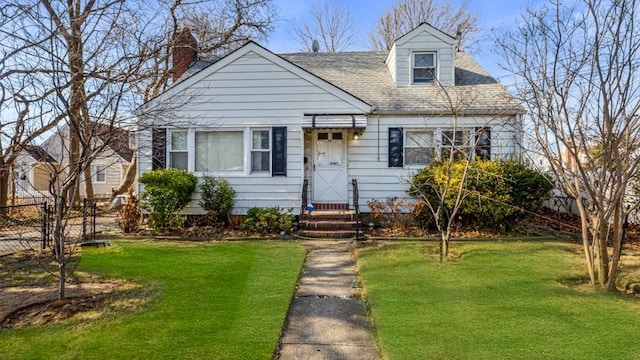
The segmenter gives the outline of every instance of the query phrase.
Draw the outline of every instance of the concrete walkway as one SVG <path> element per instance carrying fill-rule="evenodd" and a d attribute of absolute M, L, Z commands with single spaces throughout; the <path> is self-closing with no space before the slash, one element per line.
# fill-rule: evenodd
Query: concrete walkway
<path fill-rule="evenodd" d="M 366 305 L 357 298 L 357 275 L 354 260 L 351 253 L 353 246 L 352 241 L 304 241 L 308 253 L 300 280 L 288 314 L 287 321 L 276 358 L 282 360 L 301 359 L 310 360 L 321 359 L 368 360 L 379 359 L 371 326 L 367 313 Z"/>

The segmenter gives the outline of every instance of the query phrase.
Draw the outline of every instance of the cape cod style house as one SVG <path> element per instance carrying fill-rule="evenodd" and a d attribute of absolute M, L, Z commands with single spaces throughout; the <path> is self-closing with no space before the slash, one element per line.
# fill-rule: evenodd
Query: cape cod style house
<path fill-rule="evenodd" d="M 498 159 L 520 153 L 522 109 L 503 86 L 488 74 L 467 54 L 456 49 L 456 39 L 425 23 L 396 40 L 390 52 L 364 52 L 276 54 L 252 41 L 220 59 L 196 59 L 195 41 L 188 32 L 181 35 L 185 41 L 174 52 L 175 82 L 170 89 L 140 108 L 139 175 L 156 168 L 175 167 L 200 175 L 210 175 L 227 179 L 236 192 L 235 214 L 245 214 L 249 208 L 275 206 L 301 213 L 306 203 L 313 203 L 316 209 L 351 209 L 359 192 L 359 211 L 368 212 L 367 201 L 373 199 L 384 200 L 389 197 L 407 198 L 407 178 L 437 157 L 452 151 L 471 158 Z M 187 213 L 200 213 L 197 193 Z"/>

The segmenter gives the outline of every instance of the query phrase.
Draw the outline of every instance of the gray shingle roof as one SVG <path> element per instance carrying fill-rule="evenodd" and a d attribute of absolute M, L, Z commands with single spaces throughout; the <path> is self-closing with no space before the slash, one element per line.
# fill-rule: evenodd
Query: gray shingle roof
<path fill-rule="evenodd" d="M 96 123 L 95 134 L 117 154 L 126 161 L 131 161 L 133 156 L 133 150 L 129 146 L 130 131 L 119 127 Z"/>
<path fill-rule="evenodd" d="M 26 145 L 24 148 L 25 151 L 38 162 L 42 162 L 55 163 L 56 161 L 43 147 L 35 145 Z"/>
<path fill-rule="evenodd" d="M 396 87 L 385 61 L 387 52 L 349 52 L 327 53 L 319 52 L 317 53 L 299 53 L 279 54 L 283 59 L 332 84 L 375 107 L 381 113 L 399 113 L 433 115 L 449 115 L 455 110 L 456 114 L 504 115 L 523 114 L 524 110 L 508 92 L 506 88 L 492 77 L 465 52 L 456 52 L 455 71 L 456 86 L 420 86 Z M 191 76 L 218 61 L 217 57 L 212 59 L 201 58 L 194 62 L 181 79 Z"/>
<path fill-rule="evenodd" d="M 458 114 L 511 114 L 524 112 L 504 86 L 500 84 L 467 54 L 463 52 L 456 52 L 455 86 L 440 87 L 436 86 L 396 87 L 385 63 L 387 52 L 343 52 L 341 53 L 303 53 L 279 54 L 283 58 L 296 65 L 374 106 L 381 112 L 416 113 L 436 115 L 450 114 L 454 108 Z"/>

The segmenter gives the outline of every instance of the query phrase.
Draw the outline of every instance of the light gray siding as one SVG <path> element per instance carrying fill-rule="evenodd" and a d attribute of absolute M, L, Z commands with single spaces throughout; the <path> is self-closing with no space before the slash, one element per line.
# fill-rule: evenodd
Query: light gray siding
<path fill-rule="evenodd" d="M 407 166 L 400 168 L 392 168 L 388 166 L 389 138 L 389 128 L 418 129 L 430 129 L 436 131 L 455 127 L 460 128 L 490 127 L 492 132 L 492 159 L 501 159 L 520 153 L 517 139 L 519 132 L 517 128 L 513 126 L 514 118 L 475 117 L 455 120 L 450 117 L 389 116 L 370 116 L 367 129 L 358 140 L 350 140 L 348 146 L 348 172 L 349 179 L 357 179 L 359 186 L 360 202 L 360 209 L 365 212 L 369 211 L 366 202 L 372 199 L 384 200 L 389 197 L 396 197 L 408 200 L 412 198 L 406 193 L 411 177 L 421 168 Z M 349 198 L 352 198 L 351 188 Z"/>
<path fill-rule="evenodd" d="M 434 86 L 424 84 L 414 85 L 412 82 L 412 54 L 415 52 L 436 52 L 437 77 L 442 86 L 451 86 L 455 84 L 455 45 L 452 40 L 442 36 L 438 36 L 437 31 L 427 26 L 423 26 L 419 31 L 412 32 L 410 37 L 401 39 L 395 46 L 395 74 L 394 79 L 398 87 L 417 86 Z M 392 61 L 388 61 L 388 65 L 393 69 Z"/>
<path fill-rule="evenodd" d="M 367 127 L 358 140 L 353 139 L 353 131 L 348 131 L 347 152 L 347 180 L 349 203 L 353 199 L 351 180 L 358 179 L 361 211 L 368 211 L 367 201 L 373 199 L 383 200 L 389 197 L 409 198 L 406 192 L 411 177 L 419 167 L 389 167 L 389 128 L 420 129 L 428 128 L 436 132 L 456 126 L 462 128 L 491 127 L 491 153 L 494 160 L 519 152 L 519 119 L 515 116 L 500 118 L 478 115 L 461 117 L 456 120 L 450 116 L 417 116 L 426 97 L 408 97 L 417 100 L 401 107 L 374 112 L 370 105 L 348 93 L 311 74 L 252 43 L 177 84 L 155 101 L 141 108 L 141 123 L 172 128 L 188 128 L 190 132 L 205 130 L 242 130 L 246 135 L 253 128 L 287 127 L 287 175 L 274 177 L 264 174 L 252 174 L 247 168 L 245 154 L 245 170 L 241 172 L 222 175 L 236 191 L 236 204 L 233 214 L 245 214 L 250 207 L 278 206 L 298 213 L 302 204 L 302 185 L 305 178 L 312 179 L 313 143 L 311 134 L 302 127 L 304 114 L 363 114 L 367 116 Z M 454 39 L 424 24 L 407 37 L 401 38 L 391 51 L 384 66 L 381 61 L 376 63 L 386 71 L 387 66 L 399 87 L 413 87 L 399 92 L 392 85 L 392 93 L 407 96 L 430 85 L 411 85 L 411 55 L 413 51 L 437 51 L 438 78 L 445 85 L 454 85 Z M 139 176 L 152 168 L 150 130 L 139 131 Z M 186 213 L 203 213 L 198 204 L 200 194 L 196 193 Z M 157 114 L 164 104 L 172 104 L 164 114 Z M 331 74 L 330 68 L 318 73 L 324 78 Z M 371 98 L 361 97 L 375 106 L 376 95 Z M 384 73 L 384 79 L 388 80 L 388 74 Z M 304 164 L 305 156 L 310 160 Z"/>
<path fill-rule="evenodd" d="M 386 62 L 388 68 L 394 83 L 397 84 L 397 71 L 398 73 L 397 64 L 396 58 L 397 56 L 397 49 L 395 43 L 390 50 L 385 62 Z"/>
<path fill-rule="evenodd" d="M 301 204 L 301 195 L 303 176 L 303 133 L 301 124 L 305 113 L 321 114 L 326 113 L 362 113 L 363 109 L 357 107 L 333 93 L 314 84 L 312 79 L 304 78 L 257 52 L 249 51 L 228 64 L 205 76 L 186 80 L 191 82 L 184 92 L 175 94 L 177 102 L 183 101 L 185 105 L 178 109 L 172 109 L 171 117 L 178 119 L 190 119 L 179 126 L 200 129 L 237 129 L 266 128 L 277 126 L 287 126 L 287 176 L 272 176 L 261 174 L 240 173 L 224 175 L 236 192 L 236 203 L 233 213 L 242 215 L 251 207 L 279 206 L 286 209 L 291 208 L 298 214 Z M 139 139 L 140 149 L 140 162 L 139 175 L 152 169 L 150 131 L 141 131 Z M 201 213 L 198 203 L 201 195 L 197 192 L 186 213 Z M 170 121 L 169 126 L 176 123 Z"/>

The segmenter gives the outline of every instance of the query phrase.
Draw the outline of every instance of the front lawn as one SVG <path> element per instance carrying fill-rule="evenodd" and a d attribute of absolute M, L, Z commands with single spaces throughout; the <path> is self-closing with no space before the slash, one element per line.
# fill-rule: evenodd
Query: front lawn
<path fill-rule="evenodd" d="M 137 304 L 122 304 L 122 312 L 102 315 L 95 319 L 88 315 L 58 324 L 14 330 L 0 330 L 0 358 L 6 359 L 270 359 L 274 353 L 305 254 L 304 248 L 297 243 L 265 242 L 218 243 L 118 242 L 108 248 L 84 248 L 79 271 L 97 273 L 106 277 L 133 280 L 149 289 L 152 300 L 135 311 Z"/>
<path fill-rule="evenodd" d="M 455 258 L 444 264 L 438 263 L 435 243 L 379 243 L 361 248 L 358 252 L 359 269 L 384 359 L 638 359 L 640 355 L 638 338 L 640 325 L 640 299 L 631 296 L 590 291 L 588 287 L 575 285 L 584 272 L 580 250 L 576 245 L 552 243 L 484 243 L 453 244 L 452 248 Z"/>

